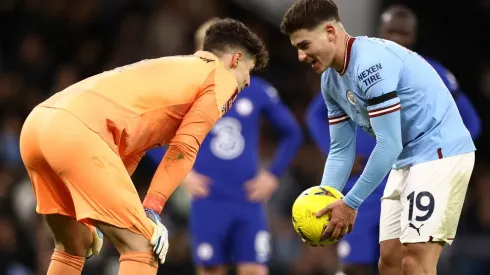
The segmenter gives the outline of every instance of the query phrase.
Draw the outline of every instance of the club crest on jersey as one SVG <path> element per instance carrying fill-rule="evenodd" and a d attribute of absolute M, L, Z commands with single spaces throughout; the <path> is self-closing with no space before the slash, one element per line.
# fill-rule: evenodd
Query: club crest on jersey
<path fill-rule="evenodd" d="M 353 104 L 351 105 L 356 105 L 355 97 L 353 92 L 349 90 L 347 90 L 346 96 L 349 103 Z"/>
<path fill-rule="evenodd" d="M 236 104 L 236 110 L 239 115 L 243 116 L 247 116 L 251 114 L 253 110 L 253 106 L 252 101 L 246 98 L 243 98 L 238 100 L 233 104 Z"/>

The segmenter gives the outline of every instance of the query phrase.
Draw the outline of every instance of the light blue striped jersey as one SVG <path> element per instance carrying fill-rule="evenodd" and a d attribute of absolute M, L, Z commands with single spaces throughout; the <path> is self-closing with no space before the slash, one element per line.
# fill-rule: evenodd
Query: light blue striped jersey
<path fill-rule="evenodd" d="M 390 41 L 376 38 L 364 37 L 351 37 L 347 42 L 346 61 L 344 70 L 340 73 L 331 68 L 327 69 L 322 75 L 322 93 L 326 102 L 329 113 L 329 124 L 335 124 L 351 119 L 372 136 L 376 135 L 371 125 L 370 119 L 400 110 L 401 118 L 401 129 L 392 129 L 401 131 L 403 149 L 393 167 L 398 168 L 410 166 L 444 157 L 458 155 L 476 150 L 470 134 L 464 125 L 454 100 L 446 86 L 432 66 L 423 58 L 416 53 Z"/>

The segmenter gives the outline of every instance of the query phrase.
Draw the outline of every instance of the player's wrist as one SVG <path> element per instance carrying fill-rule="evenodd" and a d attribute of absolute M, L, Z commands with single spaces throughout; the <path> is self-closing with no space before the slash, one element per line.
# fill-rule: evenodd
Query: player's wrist
<path fill-rule="evenodd" d="M 144 200 L 143 203 L 143 207 L 146 209 L 150 209 L 154 211 L 158 214 L 160 214 L 166 202 L 166 200 L 162 198 L 157 197 L 152 195 L 147 195 Z"/>
<path fill-rule="evenodd" d="M 353 198 L 347 194 L 344 198 L 343 200 L 346 205 L 355 210 L 357 210 L 359 207 L 361 203 L 357 200 Z"/>

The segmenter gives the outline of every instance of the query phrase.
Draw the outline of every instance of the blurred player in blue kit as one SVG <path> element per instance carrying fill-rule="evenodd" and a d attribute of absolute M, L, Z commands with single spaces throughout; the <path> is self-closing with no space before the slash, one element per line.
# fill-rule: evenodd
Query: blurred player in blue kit
<path fill-rule="evenodd" d="M 386 178 L 363 203 L 358 210 L 360 214 L 356 221 L 356 229 L 345 237 L 339 242 L 338 249 L 343 265 L 344 272 L 349 275 L 372 274 L 376 273 L 379 254 L 378 234 L 381 199 L 386 182 Z M 417 19 L 414 13 L 408 8 L 402 5 L 394 5 L 386 9 L 382 14 L 380 20 L 379 37 L 396 42 L 401 45 L 411 49 L 415 41 Z M 437 62 L 432 59 L 424 57 L 435 69 L 453 96 L 464 123 L 473 139 L 477 138 L 481 130 L 479 117 L 474 107 L 461 89 L 452 73 Z M 328 111 L 322 94 L 320 92 L 311 103 L 307 112 L 306 121 L 312 137 L 323 153 L 327 156 L 330 149 L 330 143 L 328 121 Z M 356 155 L 351 173 L 344 188 L 344 193 L 349 191 L 357 181 L 368 158 L 375 146 L 375 140 L 366 133 L 358 128 L 356 140 Z"/>
<path fill-rule="evenodd" d="M 299 60 L 310 65 L 317 73 L 321 73 L 321 88 L 328 112 L 330 147 L 321 184 L 343 190 L 353 167 L 356 153 L 356 135 L 358 125 L 376 140 L 376 144 L 359 178 L 343 199 L 328 205 L 315 215 L 320 216 L 330 213 L 330 221 L 322 236 L 335 240 L 352 231 L 359 207 L 378 187 L 385 177 L 390 172 L 381 201 L 379 240 L 380 248 L 379 271 L 381 275 L 396 274 L 436 274 L 436 267 L 441 252 L 445 244 L 451 244 L 455 237 L 468 185 L 473 169 L 476 149 L 449 90 L 430 64 L 418 54 L 391 41 L 366 37 L 351 37 L 343 28 L 336 4 L 330 0 L 299 0 L 288 9 L 281 24 L 281 31 L 289 36 L 292 45 L 297 48 Z"/>
<path fill-rule="evenodd" d="M 403 5 L 394 5 L 387 8 L 382 14 L 380 20 L 379 32 L 378 34 L 381 38 L 393 41 L 411 50 L 416 41 L 417 27 L 417 17 L 411 9 Z M 450 71 L 437 61 L 426 56 L 422 56 L 435 69 L 453 96 L 463 120 L 473 139 L 476 140 L 481 132 L 481 121 L 476 110 L 469 99 L 459 85 L 455 77 Z"/>
<path fill-rule="evenodd" d="M 192 247 L 193 259 L 197 267 L 197 275 L 225 275 L 229 265 L 235 265 L 239 275 L 268 275 L 267 263 L 270 255 L 270 239 L 264 205 L 278 187 L 278 179 L 293 159 L 302 142 L 302 130 L 292 114 L 281 101 L 275 88 L 261 78 L 252 77 L 250 86 L 239 94 L 228 113 L 219 120 L 202 144 L 192 172 L 188 174 L 182 185 L 192 196 L 191 210 L 189 219 L 192 237 Z M 274 160 L 268 170 L 261 170 L 259 166 L 259 141 L 262 115 L 268 120 L 279 135 L 279 142 Z M 196 33 L 196 47 L 200 49 L 206 29 L 215 22 L 214 18 L 202 25 Z M 163 155 L 163 148 L 149 151 L 149 157 L 158 163 Z"/>

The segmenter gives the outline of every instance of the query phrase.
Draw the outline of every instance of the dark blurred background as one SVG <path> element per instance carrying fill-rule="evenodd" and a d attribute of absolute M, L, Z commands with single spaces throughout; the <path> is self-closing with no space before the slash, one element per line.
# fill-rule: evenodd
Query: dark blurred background
<path fill-rule="evenodd" d="M 194 52 L 193 37 L 195 29 L 204 21 L 215 16 L 236 18 L 249 25 L 265 39 L 271 54 L 271 64 L 265 71 L 258 73 L 277 87 L 282 98 L 303 125 L 306 106 L 319 89 L 319 76 L 297 61 L 296 51 L 290 46 L 288 38 L 280 34 L 278 27 L 282 16 L 292 0 L 98 0 L 71 1 L 67 0 L 0 0 L 0 274 L 12 275 L 45 274 L 53 248 L 53 242 L 49 231 L 35 211 L 35 201 L 31 187 L 20 158 L 18 144 L 20 130 L 24 119 L 31 109 L 42 100 L 75 82 L 99 72 L 147 58 L 178 54 L 188 54 Z M 490 0 L 442 1 L 338 0 L 341 16 L 345 27 L 351 35 L 375 35 L 379 16 L 383 8 L 395 3 L 407 4 L 419 15 L 419 35 L 415 50 L 440 61 L 454 73 L 463 89 L 477 108 L 483 122 L 483 131 L 477 143 L 477 161 L 456 240 L 451 248 L 444 251 L 439 274 L 490 274 L 490 168 L 488 160 L 490 131 L 489 103 L 490 99 L 490 4 Z M 335 274 L 337 260 L 335 247 L 313 248 L 303 245 L 293 231 L 290 221 L 290 206 L 301 190 L 319 183 L 325 159 L 308 138 L 281 182 L 281 186 L 269 205 L 271 231 L 273 236 L 273 254 L 270 274 Z M 187 216 L 189 197 L 178 189 L 165 211 L 165 222 L 170 232 L 171 245 L 166 264 L 160 268 L 159 274 L 193 274 L 187 229 Z M 116 251 L 106 242 L 102 255 L 87 260 L 84 274 L 117 274 L 119 261 Z M 143 159 L 134 177 L 134 181 L 143 196 L 156 168 L 147 159 Z M 272 156 L 276 138 L 265 123 L 260 145 L 265 164 Z"/>

